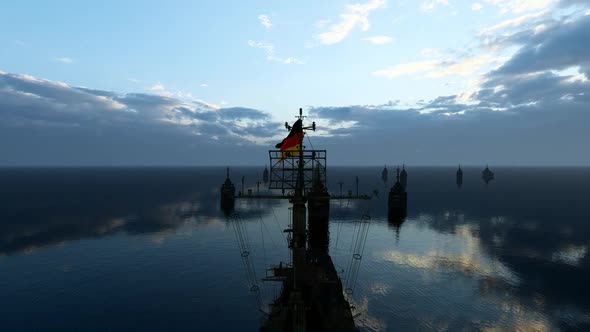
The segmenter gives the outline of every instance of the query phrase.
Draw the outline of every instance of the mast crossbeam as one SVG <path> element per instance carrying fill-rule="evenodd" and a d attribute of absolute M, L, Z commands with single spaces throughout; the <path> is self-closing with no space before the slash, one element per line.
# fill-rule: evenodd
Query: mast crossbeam
<path fill-rule="evenodd" d="M 273 189 L 292 190 L 296 189 L 300 158 L 299 151 L 286 156 L 279 150 L 269 150 L 269 156 L 271 168 L 270 170 L 269 189 Z M 319 173 L 319 180 L 325 187 L 326 183 L 326 150 L 303 150 L 303 182 L 305 191 L 311 189 L 314 181 L 314 177 Z"/>

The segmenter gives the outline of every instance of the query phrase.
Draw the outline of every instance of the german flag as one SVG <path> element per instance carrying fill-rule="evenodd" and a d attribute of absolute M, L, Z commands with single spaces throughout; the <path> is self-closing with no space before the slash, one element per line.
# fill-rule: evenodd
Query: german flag
<path fill-rule="evenodd" d="M 281 150 L 281 155 L 280 162 L 290 156 L 298 154 L 300 147 L 300 143 L 303 138 L 304 133 L 302 127 L 302 120 L 300 119 L 294 123 L 290 132 L 288 136 L 275 146 L 277 148 Z"/>

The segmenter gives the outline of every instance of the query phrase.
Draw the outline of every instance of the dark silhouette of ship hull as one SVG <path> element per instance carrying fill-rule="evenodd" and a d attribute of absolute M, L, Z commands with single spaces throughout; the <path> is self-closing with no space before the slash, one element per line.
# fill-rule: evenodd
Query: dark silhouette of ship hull
<path fill-rule="evenodd" d="M 389 193 L 388 200 L 388 219 L 394 222 L 398 222 L 402 220 L 406 217 L 407 213 L 407 193 L 405 188 L 402 184 L 400 178 L 400 171 L 398 167 L 397 172 L 396 181 Z"/>
<path fill-rule="evenodd" d="M 229 168 L 227 168 L 226 175 L 226 180 L 222 185 L 220 190 L 221 194 L 220 206 L 225 215 L 229 216 L 233 211 L 235 203 L 235 186 L 231 181 L 229 177 Z"/>
<path fill-rule="evenodd" d="M 488 166 L 486 166 L 486 167 L 482 172 L 482 177 L 483 181 L 487 184 L 492 180 L 495 178 L 495 174 L 490 170 Z"/>

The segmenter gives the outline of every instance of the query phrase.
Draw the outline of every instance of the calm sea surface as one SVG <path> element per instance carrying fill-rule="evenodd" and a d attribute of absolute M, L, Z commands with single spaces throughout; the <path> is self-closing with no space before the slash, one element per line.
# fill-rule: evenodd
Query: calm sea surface
<path fill-rule="evenodd" d="M 264 317 L 261 313 L 280 291 L 280 284 L 260 281 L 260 301 L 252 294 L 232 222 L 220 211 L 219 188 L 225 178 L 225 168 L 106 168 L 0 169 L 0 331 L 257 331 Z M 455 168 L 408 168 L 408 216 L 402 224 L 387 223 L 386 197 L 395 173 L 391 167 L 387 184 L 381 180 L 381 167 L 352 168 L 334 167 L 328 169 L 328 189 L 339 195 L 341 181 L 345 192 L 355 190 L 355 176 L 359 177 L 359 193 L 373 194 L 373 200 L 332 200 L 331 207 L 329 252 L 343 279 L 351 259 L 352 236 L 364 212 L 372 216 L 366 245 L 352 296 L 358 327 L 364 331 L 462 330 L 503 331 L 590 330 L 590 168 L 492 168 L 497 178 L 487 185 L 480 179 L 481 168 L 464 168 L 464 184 L 459 190 L 455 183 Z M 253 266 L 259 281 L 271 264 L 290 260 L 283 231 L 289 223 L 288 201 L 240 199 L 235 206 L 246 232 Z M 243 175 L 246 187 L 256 192 L 263 168 L 233 168 L 230 176 L 239 191 Z M 259 191 L 267 192 L 262 183 Z"/>

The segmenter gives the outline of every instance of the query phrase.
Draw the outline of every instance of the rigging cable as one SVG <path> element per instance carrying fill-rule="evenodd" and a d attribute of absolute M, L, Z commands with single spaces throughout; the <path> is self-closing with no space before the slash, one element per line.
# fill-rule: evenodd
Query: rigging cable
<path fill-rule="evenodd" d="M 263 224 L 264 223 L 261 223 L 260 226 L 261 238 L 263 253 L 263 262 L 265 269 L 267 265 L 267 263 L 266 252 L 264 239 Z M 261 220 L 262 221 L 262 218 L 260 218 Z"/>
<path fill-rule="evenodd" d="M 276 224 L 279 229 L 279 231 L 287 244 L 287 246 L 289 241 L 288 241 L 287 237 L 286 237 L 277 217 L 273 207 L 271 205 L 270 207 L 272 214 L 273 212 L 274 219 Z"/>
<path fill-rule="evenodd" d="M 339 217 L 334 219 L 339 219 L 339 222 L 337 223 L 336 240 L 334 248 L 334 251 L 337 251 L 338 249 L 338 245 L 340 233 L 341 233 L 343 220 Z"/>
<path fill-rule="evenodd" d="M 259 310 L 263 312 L 262 307 L 262 301 L 260 292 L 260 288 L 257 283 L 257 279 L 255 269 L 251 261 L 249 245 L 247 234 L 246 230 L 240 217 L 238 213 L 233 213 L 229 219 L 231 222 L 236 240 L 238 243 L 241 253 L 240 253 L 249 284 L 251 285 L 249 290 L 255 293 L 256 298 Z"/>
<path fill-rule="evenodd" d="M 309 135 L 304 135 L 307 137 L 308 141 L 312 148 L 312 150 L 316 150 L 315 149 L 312 142 L 311 143 L 311 138 L 310 140 Z"/>
<path fill-rule="evenodd" d="M 371 217 L 367 214 L 363 214 L 360 221 L 353 234 L 353 252 L 347 273 L 345 291 L 348 296 L 348 301 L 351 302 L 355 286 L 358 278 L 358 274 L 365 247 Z"/>
<path fill-rule="evenodd" d="M 258 216 L 260 220 L 261 224 L 261 228 L 263 226 L 270 239 L 270 241 L 272 245 L 274 248 L 278 248 L 278 246 L 275 242 L 270 231 L 264 220 L 259 212 Z M 262 233 L 262 230 L 261 231 Z"/>

